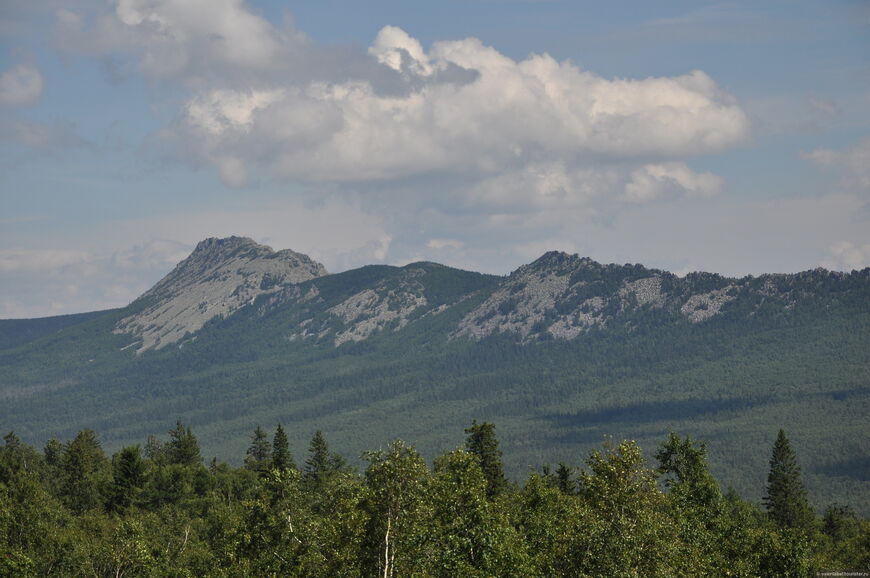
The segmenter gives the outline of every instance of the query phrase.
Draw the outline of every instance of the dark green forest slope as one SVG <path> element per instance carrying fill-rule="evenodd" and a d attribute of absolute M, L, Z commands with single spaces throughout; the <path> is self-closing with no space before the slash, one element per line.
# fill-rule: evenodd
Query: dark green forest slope
<path fill-rule="evenodd" d="M 870 444 L 866 425 L 870 402 L 870 270 L 847 275 L 822 271 L 736 280 L 699 273 L 682 278 L 636 265 L 603 265 L 554 252 L 505 278 L 461 271 L 426 262 L 400 267 L 373 266 L 313 279 L 258 296 L 232 314 L 211 319 L 201 329 L 171 345 L 137 353 L 137 336 L 116 331 L 121 320 L 154 304 L 144 299 L 0 353 L 0 426 L 39 446 L 52 436 L 67 440 L 86 427 L 99 431 L 110 451 L 133 443 L 179 419 L 196 429 L 205 455 L 227 460 L 243 454 L 246 434 L 257 424 L 285 423 L 292 451 L 299 452 L 315 429 L 322 429 L 342 452 L 353 459 L 396 438 L 411 440 L 429 458 L 458 446 L 463 426 L 475 419 L 498 422 L 509 476 L 521 480 L 535 464 L 577 461 L 606 439 L 633 439 L 648 452 L 672 429 L 707 441 L 711 469 L 724 486 L 732 486 L 750 500 L 761 500 L 770 440 L 780 427 L 787 428 L 800 456 L 811 501 L 819 508 L 831 502 L 847 503 L 864 515 L 870 514 Z M 639 290 L 648 286 L 655 281 L 653 298 Z"/>
<path fill-rule="evenodd" d="M 0 319 L 0 350 L 13 348 L 38 339 L 42 337 L 59 331 L 66 327 L 79 324 L 89 319 L 106 314 L 106 311 L 97 311 L 84 313 L 29 319 Z"/>

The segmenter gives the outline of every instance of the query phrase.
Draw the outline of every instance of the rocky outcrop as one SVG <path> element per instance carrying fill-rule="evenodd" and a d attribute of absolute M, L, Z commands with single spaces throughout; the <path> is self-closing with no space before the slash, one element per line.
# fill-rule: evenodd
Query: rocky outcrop
<path fill-rule="evenodd" d="M 452 310 L 438 330 L 448 339 L 466 338 L 477 341 L 499 333 L 513 336 L 520 342 L 551 339 L 574 340 L 593 330 L 618 329 L 633 331 L 667 324 L 706 323 L 727 315 L 768 317 L 786 315 L 803 304 L 822 299 L 839 299 L 869 292 L 870 269 L 848 274 L 819 270 L 790 275 L 767 275 L 735 279 L 709 273 L 691 273 L 683 277 L 633 264 L 602 264 L 584 257 L 554 251 L 500 279 L 429 263 L 416 263 L 403 267 L 375 266 L 326 277 L 326 269 L 306 256 L 287 250 L 278 252 L 245 238 L 206 239 L 168 275 L 130 307 L 132 312 L 119 322 L 114 332 L 131 335 L 135 341 L 124 344 L 141 352 L 179 342 L 217 316 L 229 316 L 257 299 L 255 315 L 261 318 L 282 310 L 285 314 L 280 321 L 284 337 L 289 341 L 339 346 L 346 343 L 364 341 L 379 333 L 400 331 L 414 323 Z"/>
<path fill-rule="evenodd" d="M 137 301 L 142 307 L 138 312 L 122 319 L 115 328 L 115 333 L 128 334 L 139 340 L 137 351 L 157 349 L 179 341 L 187 335 L 196 332 L 208 321 L 218 316 L 227 316 L 262 295 L 276 292 L 291 284 L 298 283 L 328 274 L 325 268 L 305 255 L 288 250 L 275 251 L 248 238 L 231 237 L 223 239 L 210 238 L 199 243 L 192 254 Z"/>
<path fill-rule="evenodd" d="M 378 331 L 391 326 L 395 331 L 407 325 L 410 316 L 416 309 L 427 305 L 427 299 L 419 292 L 403 291 L 390 291 L 383 295 L 374 290 L 367 290 L 353 296 L 340 304 L 330 309 L 329 312 L 338 317 L 345 323 L 347 328 L 337 333 L 334 342 L 336 346 L 348 341 L 361 341 Z"/>
<path fill-rule="evenodd" d="M 681 313 L 687 317 L 692 323 L 698 323 L 709 319 L 720 312 L 723 305 L 735 299 L 734 286 L 730 285 L 723 288 L 706 293 L 692 295 L 680 309 Z"/>
<path fill-rule="evenodd" d="M 425 269 L 404 269 L 398 278 L 380 282 L 373 287 L 359 291 L 326 309 L 327 317 L 321 319 L 320 325 L 315 329 L 312 325 L 313 317 L 306 318 L 298 324 L 298 329 L 287 336 L 290 341 L 312 338 L 321 339 L 329 335 L 336 347 L 347 342 L 361 341 L 385 329 L 400 330 L 423 311 L 432 314 L 436 314 L 444 310 L 445 306 L 432 309 L 425 295 L 425 287 L 421 279 L 426 273 Z M 301 295 L 297 302 L 304 303 L 308 299 Z M 330 319 L 339 321 L 337 330 Z"/>
<path fill-rule="evenodd" d="M 478 307 L 462 319 L 454 335 L 479 339 L 497 332 L 513 332 L 525 339 L 535 332 L 537 325 L 547 317 L 567 291 L 570 285 L 571 267 L 551 267 L 539 262 L 522 267 L 510 275 L 503 285 Z"/>
<path fill-rule="evenodd" d="M 452 337 L 469 337 L 476 340 L 497 333 L 515 333 L 524 341 L 534 338 L 574 339 L 594 327 L 603 327 L 620 315 L 643 307 L 654 308 L 664 307 L 668 300 L 662 288 L 662 273 L 637 266 L 602 265 L 590 259 L 558 252 L 549 252 L 534 262 L 518 269 L 482 304 L 463 318 Z"/>

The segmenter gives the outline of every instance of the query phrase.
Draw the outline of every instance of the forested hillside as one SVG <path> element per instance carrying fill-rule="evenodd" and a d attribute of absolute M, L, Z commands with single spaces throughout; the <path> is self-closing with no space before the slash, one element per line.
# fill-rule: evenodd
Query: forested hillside
<path fill-rule="evenodd" d="M 312 431 L 320 427 L 355 464 L 362 452 L 399 437 L 410 441 L 430 459 L 459 445 L 463 426 L 475 419 L 499 423 L 509 478 L 521 481 L 536 464 L 576 461 L 607 439 L 632 439 L 650 453 L 670 429 L 707 441 L 712 473 L 749 500 L 761 501 L 770 434 L 784 426 L 801 456 L 811 502 L 818 508 L 832 502 L 848 502 L 862 515 L 870 514 L 870 441 L 865 433 L 870 407 L 870 269 L 849 274 L 822 271 L 732 279 L 710 274 L 675 275 L 634 265 L 603 265 L 571 255 L 549 253 L 507 277 L 495 277 L 422 262 L 403 267 L 371 266 L 330 276 L 299 254 L 277 257 L 266 248 L 237 239 L 205 243 L 171 275 L 202 292 L 195 299 L 167 284 L 128 307 L 77 323 L 0 353 L 0 425 L 39 446 L 52 436 L 67 440 L 83 428 L 97 429 L 112 452 L 165 428 L 166 419 L 180 419 L 196 428 L 205 455 L 231 461 L 245 451 L 245 435 L 258 423 L 285 423 L 292 451 L 302 451 Z M 199 329 L 184 332 L 169 322 L 164 331 L 129 319 L 161 318 L 165 311 L 181 311 L 185 323 L 205 321 Z M 276 283 L 277 275 L 295 279 L 300 262 L 307 272 L 302 282 Z"/>
<path fill-rule="evenodd" d="M 611 443 L 590 452 L 584 461 L 538 467 L 519 484 L 507 482 L 494 424 L 473 422 L 464 430 L 466 443 L 437 457 L 431 468 L 414 447 L 398 440 L 365 455 L 362 474 L 331 449 L 323 433 L 316 430 L 305 453 L 294 460 L 284 428 L 279 424 L 273 434 L 257 426 L 249 437 L 241 469 L 212 459 L 206 466 L 194 431 L 180 422 L 163 437 L 149 436 L 145 445 L 128 446 L 107 457 L 95 432 L 85 429 L 64 443 L 52 437 L 39 452 L 8 432 L 0 449 L 0 576 L 60 576 L 430 576 L 537 576 L 806 577 L 822 572 L 870 571 L 870 523 L 844 504 L 832 504 L 816 515 L 807 501 L 797 457 L 782 429 L 768 448 L 764 508 L 743 500 L 732 488 L 724 492 L 709 471 L 705 445 L 673 433 L 658 444 L 651 464 L 634 441 Z"/>
<path fill-rule="evenodd" d="M 60 331 L 66 327 L 76 325 L 98 316 L 105 315 L 105 310 L 85 313 L 30 319 L 0 319 L 0 350 L 13 348 L 38 339 L 44 336 Z"/>

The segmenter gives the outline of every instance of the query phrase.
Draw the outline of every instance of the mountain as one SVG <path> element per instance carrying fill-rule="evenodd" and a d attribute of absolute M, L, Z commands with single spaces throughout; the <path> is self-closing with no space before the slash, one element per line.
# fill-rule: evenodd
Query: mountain
<path fill-rule="evenodd" d="M 198 331 L 207 322 L 216 317 L 230 315 L 259 296 L 275 292 L 287 285 L 297 283 L 328 274 L 326 269 L 305 255 L 286 250 L 276 252 L 247 238 L 231 237 L 226 239 L 211 238 L 200 242 L 190 256 L 132 305 L 133 313 L 122 319 L 115 329 L 115 333 L 128 334 L 140 339 L 136 352 L 164 347 Z"/>
<path fill-rule="evenodd" d="M 431 456 L 460 445 L 472 419 L 496 422 L 510 474 L 522 478 L 529 467 L 561 461 L 574 465 L 605 439 L 635 438 L 650 454 L 671 429 L 707 441 L 715 475 L 754 500 L 763 494 L 770 447 L 780 426 L 795 444 L 813 500 L 820 506 L 836 500 L 870 514 L 870 446 L 865 427 L 870 397 L 870 269 L 843 273 L 821 270 L 735 279 L 705 272 L 682 276 L 638 265 L 601 264 L 579 256 L 552 252 L 502 278 L 424 262 L 398 267 L 377 265 L 334 274 L 302 254 L 269 249 L 246 238 L 208 239 L 153 288 L 126 308 L 55 323 L 35 320 L 0 323 L 0 425 L 34 444 L 53 436 L 68 439 L 84 426 L 100 431 L 108 448 L 144 442 L 148 434 L 164 432 L 179 418 L 196 431 L 206 455 L 239 461 L 256 425 L 284 424 L 297 457 L 303 454 L 313 430 L 322 428 L 333 445 L 351 458 L 400 436 Z M 4 331 L 22 332 L 36 325 L 25 340 L 2 335 Z"/>

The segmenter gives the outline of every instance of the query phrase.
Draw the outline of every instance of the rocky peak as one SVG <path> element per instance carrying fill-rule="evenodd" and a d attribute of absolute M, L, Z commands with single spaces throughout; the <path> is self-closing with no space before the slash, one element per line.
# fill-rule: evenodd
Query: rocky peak
<path fill-rule="evenodd" d="M 463 318 L 454 336 L 467 336 L 477 339 L 496 333 L 510 332 L 518 334 L 523 340 L 539 334 L 556 320 L 553 313 L 571 291 L 571 287 L 578 284 L 577 274 L 591 268 L 602 267 L 591 259 L 552 250 L 530 264 L 521 267 L 510 274 L 499 289 L 492 293 L 488 299 Z"/>
<path fill-rule="evenodd" d="M 551 273 L 561 273 L 589 267 L 600 267 L 600 264 L 587 257 L 582 257 L 576 254 L 570 254 L 559 251 L 549 251 L 531 263 L 521 267 L 513 273 L 523 274 L 529 271 L 547 271 Z"/>
<path fill-rule="evenodd" d="M 136 312 L 120 321 L 114 332 L 129 334 L 141 341 L 138 351 L 162 347 L 179 341 L 187 334 L 193 333 L 214 317 L 229 315 L 261 295 L 276 292 L 284 287 L 328 274 L 325 268 L 305 255 L 289 250 L 275 251 L 248 238 L 232 236 L 224 239 L 210 238 L 199 243 L 193 252 L 133 305 Z"/>
<path fill-rule="evenodd" d="M 188 259 L 201 261 L 204 260 L 222 260 L 227 258 L 232 252 L 242 248 L 250 248 L 256 251 L 266 253 L 270 253 L 273 251 L 268 247 L 257 243 L 252 239 L 245 237 L 232 236 L 225 238 L 208 238 L 198 243 Z"/>

